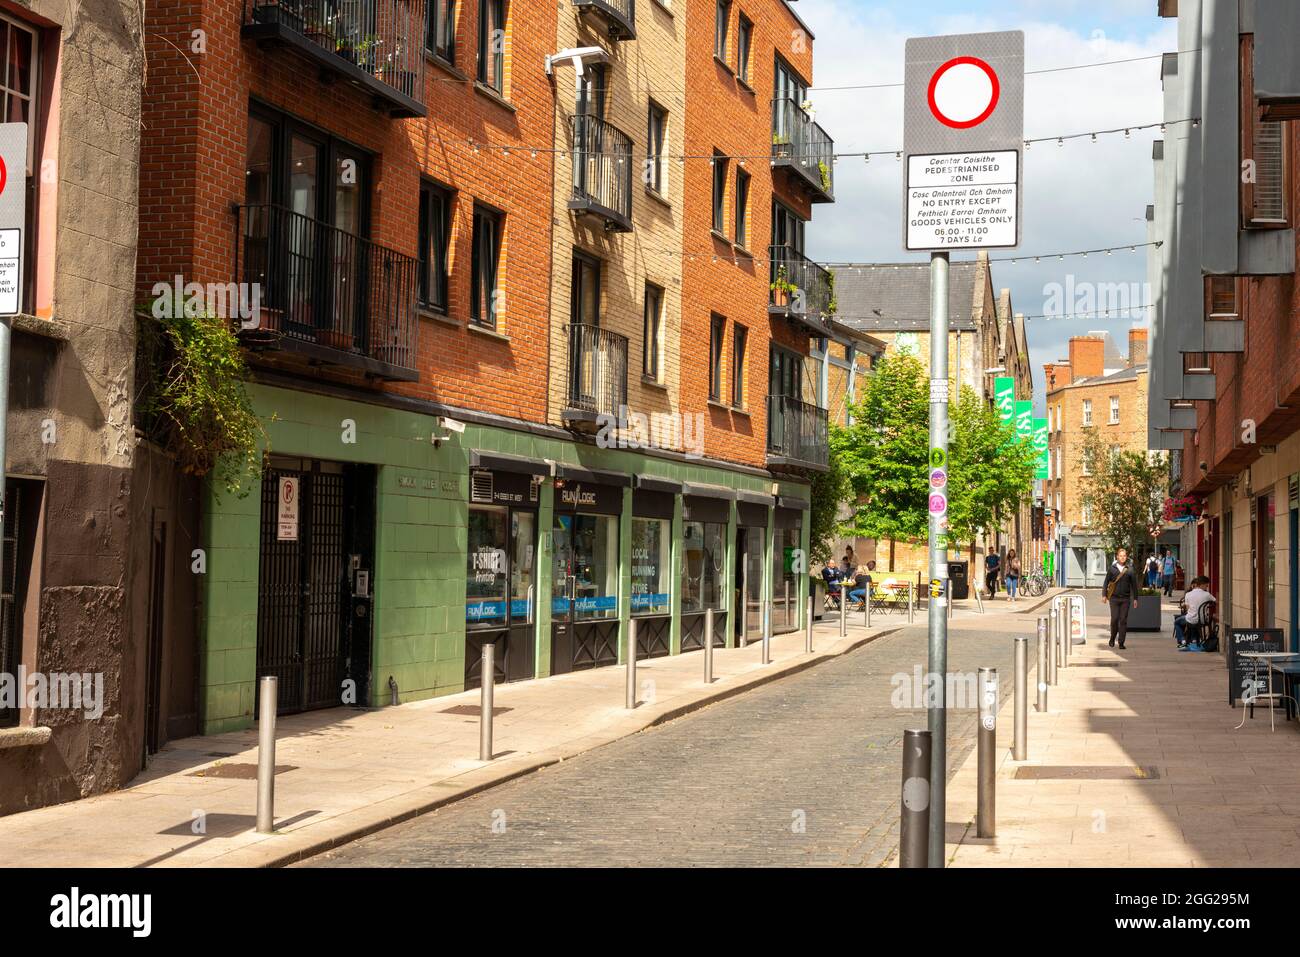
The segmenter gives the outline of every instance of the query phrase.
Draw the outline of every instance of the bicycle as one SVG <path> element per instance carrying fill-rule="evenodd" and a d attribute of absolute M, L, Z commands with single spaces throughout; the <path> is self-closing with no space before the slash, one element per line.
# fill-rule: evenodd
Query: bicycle
<path fill-rule="evenodd" d="M 1021 578 L 1018 588 L 1019 592 L 1027 597 L 1040 597 L 1046 592 L 1050 584 L 1045 574 L 1039 570 L 1034 570 Z"/>

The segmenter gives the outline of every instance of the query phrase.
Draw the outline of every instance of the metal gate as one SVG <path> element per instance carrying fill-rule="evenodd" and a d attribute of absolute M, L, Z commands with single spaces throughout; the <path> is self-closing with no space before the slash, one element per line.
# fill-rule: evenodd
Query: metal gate
<path fill-rule="evenodd" d="M 358 684 L 356 703 L 365 703 L 365 680 L 369 667 L 369 539 L 374 529 L 363 527 L 368 518 L 364 505 L 375 497 L 372 474 L 368 468 L 306 461 L 300 469 L 270 467 L 263 474 L 258 605 L 257 674 L 278 677 L 278 712 L 287 713 L 336 706 L 343 702 L 343 682 L 350 674 Z M 282 478 L 296 478 L 300 484 L 296 538 L 279 538 L 278 497 Z"/>

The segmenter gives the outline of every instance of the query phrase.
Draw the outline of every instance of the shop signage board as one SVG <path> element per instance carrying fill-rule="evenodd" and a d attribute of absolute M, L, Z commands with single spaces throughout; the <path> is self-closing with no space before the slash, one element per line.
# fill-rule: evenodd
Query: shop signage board
<path fill-rule="evenodd" d="M 905 130 L 904 243 L 909 251 L 1016 247 L 1019 243 L 1022 197 L 1024 34 L 1019 31 L 912 38 L 906 44 L 904 107 Z"/>
<path fill-rule="evenodd" d="M 1285 652 L 1285 642 L 1282 629 L 1271 628 L 1266 629 L 1228 629 L 1227 641 L 1228 701 L 1234 708 L 1238 700 L 1244 701 L 1250 697 L 1253 687 L 1255 695 L 1268 690 L 1255 684 L 1255 659 L 1242 657 L 1242 652 Z M 1263 664 L 1259 674 L 1264 675 Z M 1262 679 L 1266 683 L 1266 676 Z"/>

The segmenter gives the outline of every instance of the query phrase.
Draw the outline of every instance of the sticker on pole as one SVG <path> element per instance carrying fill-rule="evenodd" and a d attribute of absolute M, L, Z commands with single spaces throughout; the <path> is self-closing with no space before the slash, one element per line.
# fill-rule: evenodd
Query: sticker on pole
<path fill-rule="evenodd" d="M 905 85 L 905 245 L 908 250 L 941 250 L 1015 247 L 1018 243 L 1021 205 L 1021 149 L 1023 142 L 1024 38 L 1020 31 L 909 39 L 906 48 Z"/>

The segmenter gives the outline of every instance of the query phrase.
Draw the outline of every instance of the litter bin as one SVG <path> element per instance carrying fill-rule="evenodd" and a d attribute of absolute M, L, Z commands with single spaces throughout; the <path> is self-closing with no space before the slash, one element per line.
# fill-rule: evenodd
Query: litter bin
<path fill-rule="evenodd" d="M 949 561 L 948 565 L 951 594 L 951 598 L 955 600 L 965 599 L 969 597 L 969 562 L 964 560 Z"/>

